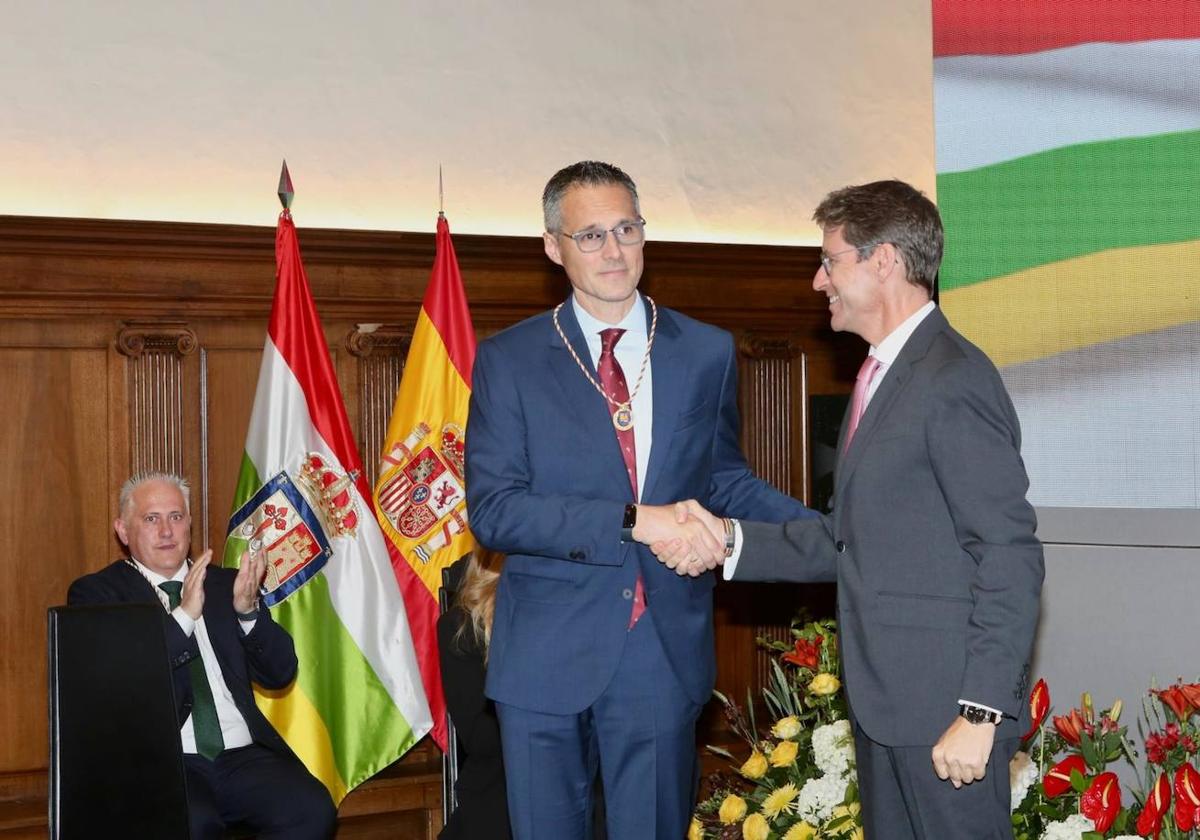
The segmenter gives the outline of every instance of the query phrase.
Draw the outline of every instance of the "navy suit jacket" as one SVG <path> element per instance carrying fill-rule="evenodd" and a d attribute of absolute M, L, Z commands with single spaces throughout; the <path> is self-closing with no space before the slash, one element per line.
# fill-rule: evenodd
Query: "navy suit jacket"
<path fill-rule="evenodd" d="M 466 443 L 467 502 L 472 530 L 481 543 L 508 554 L 498 589 L 485 690 L 494 700 L 530 711 L 563 714 L 580 712 L 594 702 L 612 679 L 625 643 L 637 574 L 642 573 L 649 611 L 641 621 L 654 621 L 674 673 L 696 704 L 707 702 L 715 681 L 711 598 L 715 574 L 681 578 L 658 562 L 645 546 L 620 541 L 623 507 L 634 500 L 606 401 L 580 371 L 545 312 L 481 342 L 476 357 Z M 653 373 L 653 438 L 641 501 L 654 506 L 694 497 L 717 514 L 778 522 L 812 514 L 803 505 L 752 475 L 740 450 L 735 355 L 730 334 L 660 306 L 651 362 Z M 596 377 L 571 305 L 561 308 L 558 318 L 573 347 Z"/>
<path fill-rule="evenodd" d="M 286 688 L 295 677 L 298 665 L 291 636 L 271 619 L 269 610 L 262 608 L 250 634 L 244 634 L 233 611 L 232 594 L 236 570 L 210 566 L 206 571 L 203 615 L 206 628 L 227 686 L 256 743 L 287 755 L 293 755 L 284 741 L 259 710 L 254 700 L 251 681 L 270 689 Z M 143 603 L 161 604 L 152 586 L 139 572 L 120 559 L 95 573 L 79 578 L 68 589 L 68 603 L 72 605 L 92 604 Z M 179 722 L 182 727 L 192 709 L 193 698 L 188 661 L 200 655 L 195 636 L 187 636 L 176 621 L 164 611 L 164 626 Z"/>

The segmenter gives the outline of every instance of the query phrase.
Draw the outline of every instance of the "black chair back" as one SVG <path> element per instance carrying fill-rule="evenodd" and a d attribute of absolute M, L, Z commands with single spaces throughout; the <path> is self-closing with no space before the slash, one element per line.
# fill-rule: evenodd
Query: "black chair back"
<path fill-rule="evenodd" d="M 450 816 L 457 807 L 457 799 L 455 789 L 458 776 L 458 746 L 456 730 L 448 712 L 445 714 L 447 734 L 447 748 L 442 757 L 443 795 L 443 826 L 449 821 Z M 454 594 L 451 575 L 451 569 L 448 565 L 442 569 L 442 582 L 438 596 L 440 613 L 446 613 Z"/>
<path fill-rule="evenodd" d="M 163 609 L 153 604 L 53 607 L 48 614 L 50 767 L 49 825 L 51 838 L 146 837 L 187 840 L 189 836 L 187 803 L 181 743 L 163 626 Z"/>

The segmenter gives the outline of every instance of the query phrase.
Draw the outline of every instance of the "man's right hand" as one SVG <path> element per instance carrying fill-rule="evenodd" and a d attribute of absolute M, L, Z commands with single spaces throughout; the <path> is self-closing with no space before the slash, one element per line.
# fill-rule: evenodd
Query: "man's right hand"
<path fill-rule="evenodd" d="M 678 574 L 696 576 L 714 568 L 723 561 L 725 552 L 723 524 L 694 502 L 684 503 L 668 506 L 655 506 L 639 505 L 637 523 L 633 531 L 633 539 L 651 546 L 672 546 L 672 550 L 666 555 L 655 552 L 661 561 Z M 688 515 L 686 504 L 693 505 L 704 514 L 704 518 Z"/>
<path fill-rule="evenodd" d="M 189 617 L 196 621 L 200 619 L 204 603 L 204 581 L 207 567 L 212 557 L 212 549 L 207 549 L 198 559 L 194 561 L 186 574 L 181 592 L 181 601 L 180 606 Z"/>
<path fill-rule="evenodd" d="M 705 558 L 697 557 L 687 544 L 677 538 L 656 541 L 650 544 L 650 549 L 663 565 L 670 569 L 674 569 L 676 574 L 696 576 L 715 568 L 725 562 L 725 523 L 719 518 L 711 514 L 695 499 L 674 503 L 675 521 L 681 525 L 690 522 L 695 522 L 704 526 L 706 530 L 715 535 L 721 544 L 720 554 L 715 561 L 707 562 Z"/>

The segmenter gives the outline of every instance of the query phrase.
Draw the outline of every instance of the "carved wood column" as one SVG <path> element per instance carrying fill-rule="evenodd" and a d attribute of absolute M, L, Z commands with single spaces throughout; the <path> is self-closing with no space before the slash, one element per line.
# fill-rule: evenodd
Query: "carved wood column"
<path fill-rule="evenodd" d="M 809 491 L 807 448 L 807 384 L 806 359 L 798 338 L 794 335 L 747 332 L 738 341 L 740 386 L 739 403 L 742 425 L 743 448 L 748 461 L 757 474 L 778 488 L 802 500 L 807 500 Z"/>
<path fill-rule="evenodd" d="M 373 488 L 378 477 L 379 459 L 395 399 L 402 377 L 412 337 L 411 328 L 392 325 L 359 324 L 346 338 L 346 347 L 358 362 L 360 428 L 359 437 L 364 465 L 369 483 Z"/>
<path fill-rule="evenodd" d="M 116 350 L 127 358 L 126 371 L 129 429 L 129 470 L 131 474 L 153 471 L 165 471 L 193 477 L 198 466 L 189 445 L 196 441 L 193 432 L 198 423 L 194 386 L 199 384 L 194 372 L 185 370 L 185 359 L 195 353 L 198 346 L 196 334 L 185 322 L 124 322 L 116 338 Z"/>

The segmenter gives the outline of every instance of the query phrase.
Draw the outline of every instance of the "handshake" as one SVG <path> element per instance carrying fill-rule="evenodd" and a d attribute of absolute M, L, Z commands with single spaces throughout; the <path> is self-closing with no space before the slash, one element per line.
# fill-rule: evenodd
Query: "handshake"
<path fill-rule="evenodd" d="M 714 516 L 693 499 L 662 506 L 638 505 L 637 521 L 633 531 L 634 539 L 649 546 L 659 560 L 679 575 L 696 577 L 721 565 L 726 557 L 727 535 L 732 533 L 728 521 Z"/>

